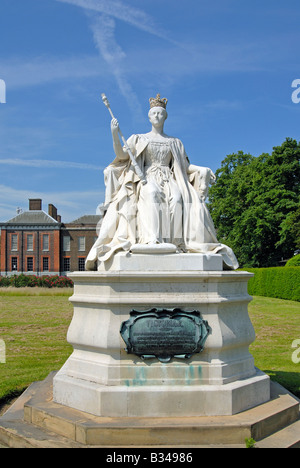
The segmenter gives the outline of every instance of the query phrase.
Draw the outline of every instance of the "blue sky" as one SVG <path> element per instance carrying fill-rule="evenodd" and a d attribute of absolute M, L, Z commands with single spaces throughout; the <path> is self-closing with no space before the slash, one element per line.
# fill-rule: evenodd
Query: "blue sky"
<path fill-rule="evenodd" d="M 0 105 L 0 222 L 15 217 L 17 207 L 28 209 L 28 198 L 42 198 L 45 212 L 49 203 L 55 204 L 64 221 L 71 221 L 84 214 L 94 214 L 104 195 L 103 169 L 114 159 L 110 130 L 110 117 L 100 98 L 102 92 L 106 93 L 125 137 L 149 131 L 148 99 L 158 93 L 169 100 L 165 132 L 182 140 L 192 163 L 209 167 L 215 171 L 227 155 L 240 150 L 257 156 L 282 143 L 287 136 L 299 140 L 300 105 L 292 102 L 292 82 L 300 77 L 300 0 L 21 0 L 0 0 L 0 78 L 6 82 L 6 103 Z"/>

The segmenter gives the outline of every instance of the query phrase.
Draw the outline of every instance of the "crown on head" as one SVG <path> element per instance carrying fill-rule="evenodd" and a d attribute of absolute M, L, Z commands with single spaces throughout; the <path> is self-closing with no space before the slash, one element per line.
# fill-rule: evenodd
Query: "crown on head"
<path fill-rule="evenodd" d="M 160 94 L 157 94 L 156 98 L 150 98 L 149 100 L 150 104 L 150 108 L 157 107 L 163 107 L 165 110 L 167 105 L 168 99 L 164 98 L 161 99 Z"/>

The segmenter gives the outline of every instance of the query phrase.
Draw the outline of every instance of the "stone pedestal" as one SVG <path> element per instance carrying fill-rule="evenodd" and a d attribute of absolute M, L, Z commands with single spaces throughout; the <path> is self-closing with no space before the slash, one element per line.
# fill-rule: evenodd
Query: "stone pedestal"
<path fill-rule="evenodd" d="M 74 305 L 74 315 L 67 338 L 74 348 L 73 353 L 55 377 L 53 384 L 53 396 L 54 402 L 98 416 L 113 417 L 160 417 L 222 415 L 232 415 L 270 400 L 270 388 L 269 377 L 256 369 L 248 348 L 255 338 L 255 333 L 248 315 L 248 304 L 251 299 L 247 292 L 247 283 L 252 274 L 245 272 L 222 271 L 222 257 L 218 255 L 210 256 L 198 254 L 172 254 L 156 256 L 120 253 L 115 255 L 109 270 L 94 272 L 80 272 L 72 274 L 75 287 L 71 301 Z M 162 363 L 156 359 L 144 360 L 125 351 L 125 344 L 120 334 L 121 324 L 128 319 L 131 310 L 146 311 L 153 308 L 179 309 L 187 312 L 198 310 L 209 325 L 210 331 L 203 351 L 185 359 L 173 358 L 169 363 Z"/>

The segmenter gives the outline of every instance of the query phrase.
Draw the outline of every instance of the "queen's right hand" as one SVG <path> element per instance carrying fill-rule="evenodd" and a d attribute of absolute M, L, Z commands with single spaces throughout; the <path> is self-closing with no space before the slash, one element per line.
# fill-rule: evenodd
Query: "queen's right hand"
<path fill-rule="evenodd" d="M 113 118 L 111 122 L 111 131 L 113 136 L 117 136 L 119 129 L 119 124 L 117 119 L 115 118 Z"/>

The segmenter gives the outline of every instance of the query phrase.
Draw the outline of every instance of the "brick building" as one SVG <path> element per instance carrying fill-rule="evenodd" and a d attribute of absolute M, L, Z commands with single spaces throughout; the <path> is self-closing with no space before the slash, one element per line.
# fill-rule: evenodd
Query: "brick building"
<path fill-rule="evenodd" d="M 85 271 L 85 260 L 97 237 L 96 231 L 96 227 L 100 217 L 96 215 L 85 215 L 70 223 L 62 225 L 61 230 L 61 268 L 62 274 L 67 275 L 69 271 Z"/>
<path fill-rule="evenodd" d="M 100 218 L 99 216 L 84 216 L 68 224 L 63 224 L 55 206 L 51 204 L 48 205 L 48 212 L 42 211 L 42 199 L 29 199 L 29 211 L 20 213 L 15 217 L 5 223 L 0 223 L 1 233 L 1 245 L 0 274 L 5 275 L 19 274 L 52 275 L 66 275 L 72 271 L 84 270 L 85 259 L 96 238 L 96 226 Z"/>

